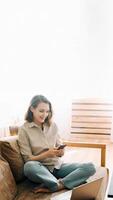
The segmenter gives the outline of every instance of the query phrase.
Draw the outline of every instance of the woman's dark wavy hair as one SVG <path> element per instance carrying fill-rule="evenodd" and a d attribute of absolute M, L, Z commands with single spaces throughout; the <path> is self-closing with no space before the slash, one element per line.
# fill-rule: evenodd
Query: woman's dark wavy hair
<path fill-rule="evenodd" d="M 32 98 L 26 114 L 25 116 L 25 120 L 29 122 L 33 122 L 33 114 L 31 110 L 31 107 L 35 108 L 39 105 L 37 104 L 44 102 L 42 103 L 47 103 L 49 106 L 49 113 L 47 117 L 48 118 L 46 118 L 44 123 L 47 123 L 49 126 L 51 123 L 51 119 L 53 114 L 52 107 L 51 103 L 50 102 L 45 96 L 41 95 L 37 95 Z"/>

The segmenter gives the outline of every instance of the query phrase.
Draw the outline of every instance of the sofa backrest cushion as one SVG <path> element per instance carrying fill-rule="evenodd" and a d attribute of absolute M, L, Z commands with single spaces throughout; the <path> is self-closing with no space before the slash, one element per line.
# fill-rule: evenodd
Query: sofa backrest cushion
<path fill-rule="evenodd" d="M 13 200 L 16 195 L 17 191 L 17 187 L 13 176 L 9 166 L 8 162 L 5 161 L 5 159 L 4 161 L 0 155 L 0 200 Z"/>
<path fill-rule="evenodd" d="M 8 136 L 10 137 L 2 138 L 0 143 L 1 147 L 1 154 L 9 164 L 12 171 L 14 177 L 16 181 L 17 182 L 21 181 L 25 178 L 24 175 L 23 171 L 24 163 L 23 159 L 20 152 L 17 140 L 18 136 Z"/>

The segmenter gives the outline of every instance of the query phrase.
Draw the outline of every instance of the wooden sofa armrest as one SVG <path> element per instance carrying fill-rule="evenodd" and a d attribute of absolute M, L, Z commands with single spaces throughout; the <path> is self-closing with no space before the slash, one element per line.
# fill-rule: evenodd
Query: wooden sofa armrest
<path fill-rule="evenodd" d="M 75 142 L 67 140 L 63 140 L 63 143 L 70 147 L 76 147 L 91 148 L 99 148 L 101 151 L 101 166 L 105 167 L 106 157 L 106 144 L 104 143 L 93 143 L 89 142 L 91 143 L 87 142 L 89 143 L 85 142 Z"/>

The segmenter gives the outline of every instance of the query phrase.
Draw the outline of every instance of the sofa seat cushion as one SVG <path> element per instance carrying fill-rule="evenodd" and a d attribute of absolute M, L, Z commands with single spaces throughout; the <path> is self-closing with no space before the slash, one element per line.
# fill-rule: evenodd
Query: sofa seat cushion
<path fill-rule="evenodd" d="M 24 162 L 20 152 L 17 140 L 17 136 L 11 136 L 9 137 L 4 138 L 2 139 L 1 137 L 0 142 L 1 150 L 1 154 L 9 164 L 16 182 L 22 181 L 25 177 L 24 176 L 23 170 Z"/>
<path fill-rule="evenodd" d="M 8 163 L 4 160 L 3 160 L 0 155 L 0 200 L 13 200 L 16 195 L 17 191 L 17 187 L 13 176 Z"/>
<path fill-rule="evenodd" d="M 36 194 L 32 192 L 32 190 L 33 188 L 38 186 L 38 184 L 32 182 L 27 179 L 22 182 L 18 184 L 17 185 L 18 190 L 15 200 L 50 200 L 52 196 L 56 196 L 60 194 L 61 193 L 63 193 L 67 191 L 67 189 L 57 192 L 53 193 L 38 193 Z"/>
<path fill-rule="evenodd" d="M 37 186 L 37 184 L 35 183 L 33 183 L 27 179 L 24 182 L 20 183 L 17 185 L 18 189 L 17 195 L 15 199 L 16 200 L 60 200 L 58 199 L 62 200 L 66 199 L 64 198 L 66 194 L 70 195 L 71 191 L 72 190 L 67 190 L 67 189 L 59 191 L 60 192 L 51 193 L 47 194 L 47 193 L 44 194 L 40 193 L 34 194 L 32 191 L 33 188 Z M 103 180 L 102 186 L 99 193 L 99 197 L 98 200 L 104 200 L 104 196 L 105 196 L 106 189 L 108 182 L 108 173 L 107 168 L 102 167 L 98 167 L 95 174 L 87 180 L 89 181 L 89 182 L 94 180 L 98 178 L 104 177 Z"/>

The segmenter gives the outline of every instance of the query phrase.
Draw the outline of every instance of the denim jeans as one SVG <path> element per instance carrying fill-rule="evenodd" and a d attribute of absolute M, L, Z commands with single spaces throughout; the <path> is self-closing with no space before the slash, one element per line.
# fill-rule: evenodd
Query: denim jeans
<path fill-rule="evenodd" d="M 96 172 L 94 165 L 91 163 L 85 163 L 81 164 L 77 163 L 65 163 L 61 165 L 60 169 L 54 169 L 53 173 L 49 171 L 47 167 L 41 164 L 40 162 L 36 161 L 28 161 L 24 166 L 24 173 L 27 178 L 32 181 L 36 183 L 43 183 L 45 187 L 46 187 L 52 191 L 52 192 L 57 191 L 58 185 L 58 179 L 60 179 L 64 185 L 65 188 L 72 189 L 77 186 L 83 183 L 91 176 Z"/>

